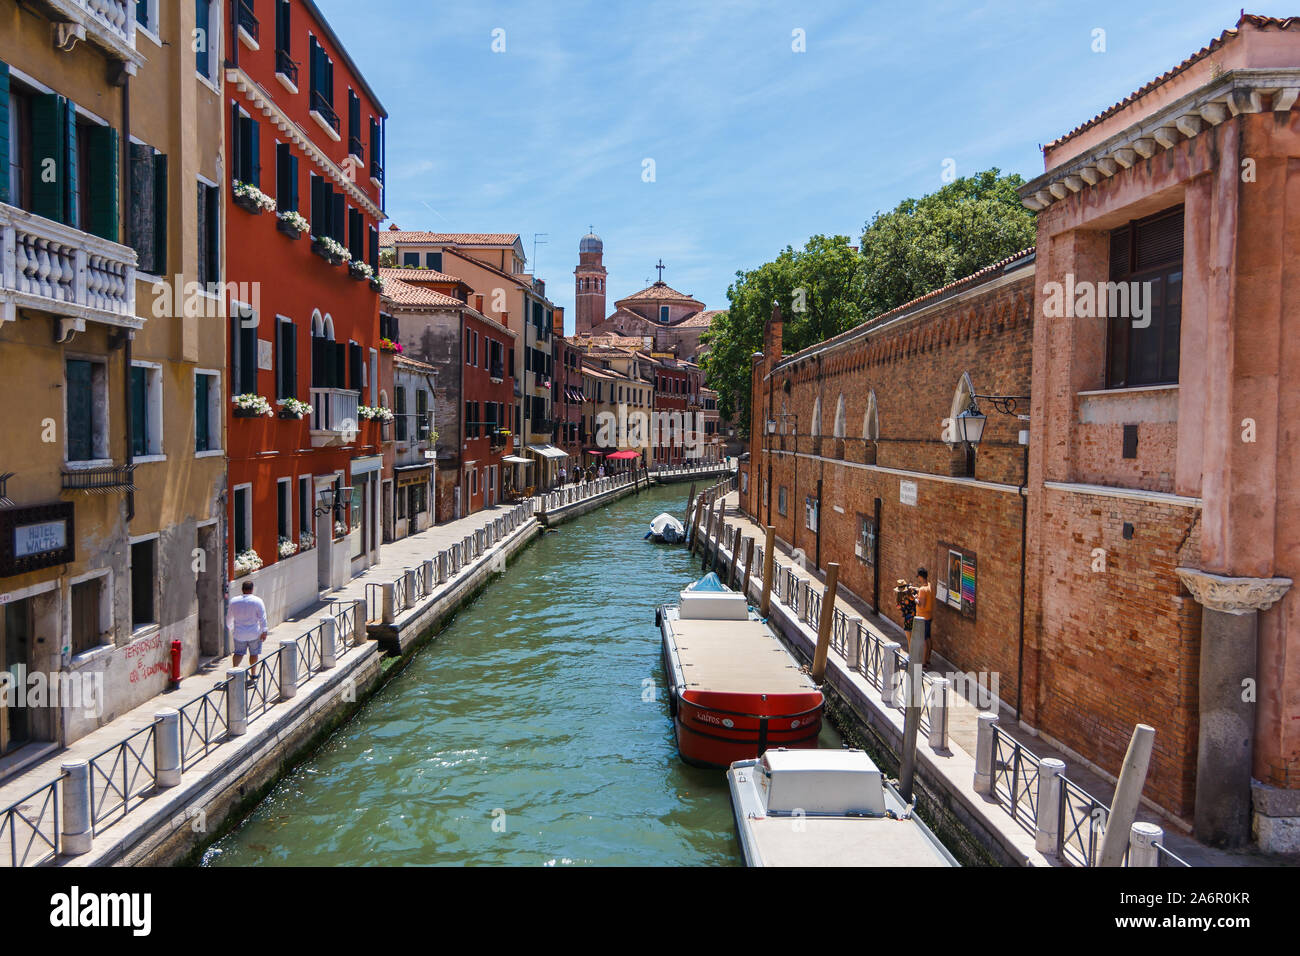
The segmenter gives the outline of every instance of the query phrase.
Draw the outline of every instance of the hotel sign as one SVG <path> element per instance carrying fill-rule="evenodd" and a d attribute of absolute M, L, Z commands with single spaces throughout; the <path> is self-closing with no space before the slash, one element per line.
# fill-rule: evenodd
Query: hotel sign
<path fill-rule="evenodd" d="M 0 510 L 0 577 L 12 576 L 43 568 L 73 562 L 75 553 L 74 505 L 70 502 L 37 507 Z"/>

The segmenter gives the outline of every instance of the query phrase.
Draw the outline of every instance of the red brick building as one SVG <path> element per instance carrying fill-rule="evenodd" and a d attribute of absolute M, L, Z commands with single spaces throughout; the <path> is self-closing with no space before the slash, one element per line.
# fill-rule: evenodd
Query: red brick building
<path fill-rule="evenodd" d="M 236 304 L 230 326 L 226 395 L 259 397 L 272 412 L 243 418 L 237 409 L 229 425 L 229 553 L 236 573 L 260 562 L 258 589 L 276 619 L 316 599 L 319 587 L 336 587 L 379 558 L 382 423 L 365 419 L 360 409 L 376 406 L 392 372 L 379 347 L 379 295 L 371 277 L 378 264 L 378 224 L 383 218 L 384 108 L 311 0 L 283 0 L 275 3 L 229 3 L 225 70 L 227 167 L 233 199 L 228 217 L 227 272 Z M 310 404 L 312 412 L 299 416 L 290 400 Z M 214 203 L 199 216 L 218 214 Z"/>
<path fill-rule="evenodd" d="M 818 567 L 837 561 L 842 585 L 895 621 L 891 584 L 925 564 L 938 588 L 935 650 L 961 670 L 996 673 L 1001 703 L 1023 722 L 1104 774 L 1117 773 L 1135 723 L 1149 723 L 1157 733 L 1144 799 L 1207 843 L 1233 846 L 1255 837 L 1266 850 L 1300 850 L 1300 609 L 1289 586 L 1300 569 L 1300 500 L 1287 476 L 1300 448 L 1286 424 L 1300 412 L 1300 395 L 1283 387 L 1300 347 L 1284 330 L 1296 313 L 1287 263 L 1297 261 L 1288 214 L 1300 211 L 1300 114 L 1300 22 L 1248 16 L 1178 66 L 1044 149 L 1045 172 L 1020 193 L 1038 215 L 1037 247 L 793 356 L 782 355 L 780 322 L 772 322 L 753 372 L 754 438 L 742 482 L 742 506 Z M 958 419 L 973 397 L 988 421 L 978 444 L 959 441 Z"/>

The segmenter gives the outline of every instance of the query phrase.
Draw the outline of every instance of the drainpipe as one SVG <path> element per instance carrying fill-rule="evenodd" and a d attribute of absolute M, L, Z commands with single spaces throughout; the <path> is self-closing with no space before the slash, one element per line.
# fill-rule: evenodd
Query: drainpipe
<path fill-rule="evenodd" d="M 1027 496 L 1029 457 L 1029 447 L 1026 441 L 1024 453 L 1024 464 L 1020 490 L 1022 507 L 1021 522 L 1020 589 L 1019 627 L 1018 644 L 1016 718 L 1018 723 L 1021 716 L 1023 691 L 1023 667 L 1025 628 L 1025 604 L 1026 582 Z"/>
<path fill-rule="evenodd" d="M 124 184 L 122 191 L 123 201 L 120 207 L 123 211 L 124 233 L 129 232 L 126 228 L 126 211 L 132 208 L 130 165 L 130 75 L 123 72 L 122 93 L 122 108 L 123 120 L 122 148 L 119 152 L 119 162 L 122 166 L 122 177 Z M 133 463 L 133 428 L 131 384 L 131 373 L 133 330 L 125 330 L 124 361 L 124 385 L 125 463 L 129 482 L 131 478 L 130 467 Z M 135 499 L 133 489 L 126 492 L 126 521 L 128 525 L 135 515 Z M 124 234 L 123 239 L 130 238 Z"/>

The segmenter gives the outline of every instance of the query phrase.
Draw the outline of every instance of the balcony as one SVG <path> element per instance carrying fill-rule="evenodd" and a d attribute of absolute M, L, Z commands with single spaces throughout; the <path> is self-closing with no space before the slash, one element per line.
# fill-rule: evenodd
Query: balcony
<path fill-rule="evenodd" d="M 358 413 L 359 391 L 331 388 L 311 388 L 311 403 L 313 407 L 311 429 L 312 447 L 323 447 L 351 444 L 356 438 L 359 427 Z"/>
<path fill-rule="evenodd" d="M 294 94 L 298 93 L 299 71 L 299 65 L 286 50 L 276 49 L 276 79 L 290 92 Z"/>
<path fill-rule="evenodd" d="M 135 490 L 133 475 L 136 465 L 109 465 L 83 469 L 62 471 L 62 490 L 83 492 L 96 495 L 104 495 Z"/>
<path fill-rule="evenodd" d="M 360 138 L 353 135 L 349 135 L 349 155 L 353 156 L 360 160 L 364 161 L 364 148 Z"/>
<path fill-rule="evenodd" d="M 64 330 L 83 331 L 86 320 L 141 330 L 145 320 L 135 315 L 135 280 L 137 253 L 132 249 L 5 204 L 0 204 L 0 322 L 14 320 L 19 308 L 51 313 L 63 320 Z"/>
<path fill-rule="evenodd" d="M 237 22 L 239 38 L 249 49 L 256 51 L 260 49 L 259 22 L 252 9 L 245 0 L 238 0 L 237 7 Z"/>
<path fill-rule="evenodd" d="M 52 11 L 56 26 L 56 44 L 60 39 L 65 43 L 75 37 L 98 46 L 112 58 L 126 64 L 127 73 L 133 75 L 144 59 L 135 48 L 136 0 L 44 0 L 46 6 Z"/>
<path fill-rule="evenodd" d="M 332 105 L 319 90 L 312 90 L 310 98 L 310 114 L 331 138 L 336 142 L 341 139 L 339 131 L 339 118 Z"/>

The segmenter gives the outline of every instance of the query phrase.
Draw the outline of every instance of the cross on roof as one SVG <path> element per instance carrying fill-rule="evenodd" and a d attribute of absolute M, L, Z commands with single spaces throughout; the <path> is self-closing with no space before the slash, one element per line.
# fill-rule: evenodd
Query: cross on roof
<path fill-rule="evenodd" d="M 659 272 L 658 281 L 662 282 L 662 273 L 666 266 L 662 262 L 661 257 L 655 267 Z"/>

